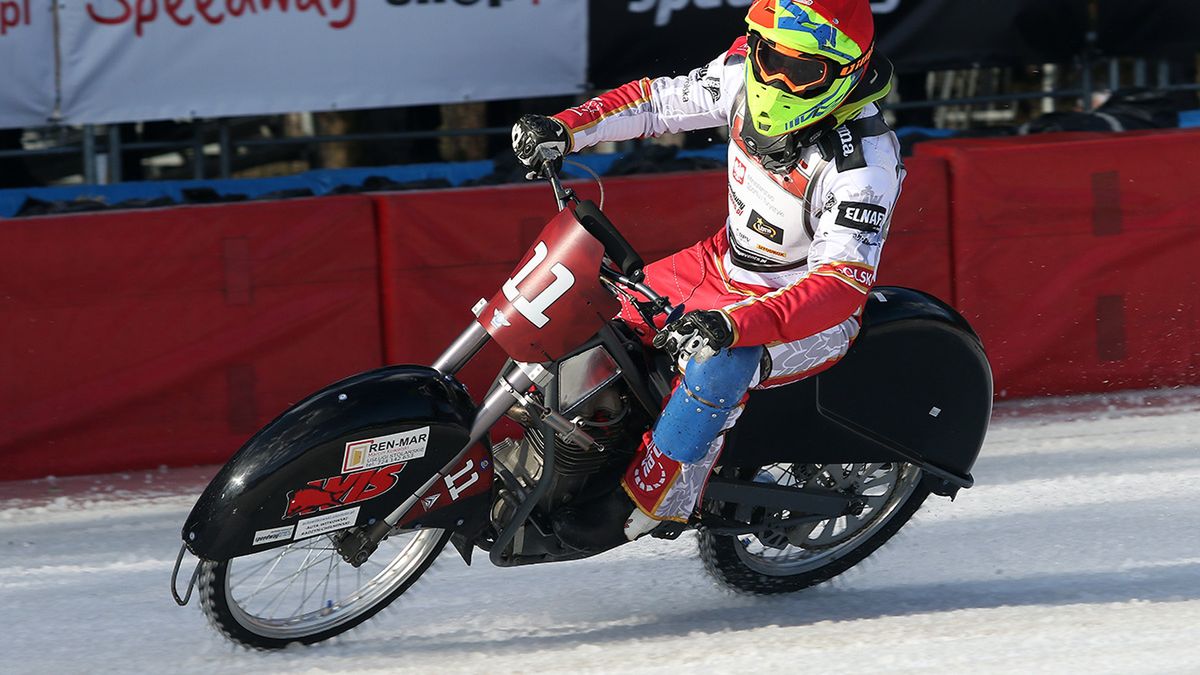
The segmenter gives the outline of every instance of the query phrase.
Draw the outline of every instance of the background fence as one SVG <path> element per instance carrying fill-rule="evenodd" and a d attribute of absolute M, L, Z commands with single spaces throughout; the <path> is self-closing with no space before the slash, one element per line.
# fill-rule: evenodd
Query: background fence
<path fill-rule="evenodd" d="M 7 318 L 0 342 L 0 453 L 8 479 L 223 461 L 258 427 L 292 402 L 337 378 L 389 362 L 430 362 L 471 319 L 468 308 L 497 290 L 554 210 L 543 185 L 377 194 L 18 219 L 0 226 L 0 313 Z M 889 237 L 879 283 L 919 287 L 952 302 L 978 329 L 992 361 L 998 396 L 1012 397 L 1200 384 L 1200 275 L 1192 261 L 1200 243 L 1192 180 L 1200 166 L 1200 131 L 1120 134 L 1059 134 L 1035 137 L 941 141 L 918 146 Z M 725 204 L 724 171 L 609 179 L 606 211 L 649 260 L 691 244 L 719 227 Z M 492 347 L 464 378 L 478 396 L 503 355 Z M 584 195 L 595 197 L 592 186 L 578 185 Z"/>

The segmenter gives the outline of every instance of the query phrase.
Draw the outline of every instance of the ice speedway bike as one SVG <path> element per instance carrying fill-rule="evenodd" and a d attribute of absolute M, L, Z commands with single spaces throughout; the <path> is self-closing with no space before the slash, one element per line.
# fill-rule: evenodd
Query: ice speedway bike
<path fill-rule="evenodd" d="M 550 526 L 551 513 L 613 490 L 644 432 L 655 423 L 674 376 L 671 358 L 646 346 L 617 316 L 620 296 L 628 297 L 647 320 L 683 311 L 644 283 L 642 259 L 600 209 L 561 184 L 552 155 L 543 155 L 542 176 L 554 191 L 559 210 L 494 297 L 473 307 L 475 318 L 432 365 L 393 365 L 352 376 L 304 398 L 256 433 L 213 478 L 187 517 L 171 583 L 176 602 L 185 605 L 195 587 L 209 623 L 233 642 L 263 650 L 319 642 L 355 627 L 404 594 L 450 543 L 469 565 L 476 551 L 501 568 L 593 556 L 562 544 Z M 704 567 L 718 582 L 741 592 L 767 594 L 796 591 L 827 580 L 860 563 L 901 528 L 931 494 L 951 497 L 974 483 L 970 473 L 990 423 L 992 375 L 981 341 L 958 312 L 922 291 L 878 286 L 869 293 L 860 336 L 841 362 L 817 376 L 780 388 L 752 392 L 690 523 L 660 526 L 652 535 L 669 539 L 695 528 Z M 454 376 L 492 339 L 511 357 L 478 403 Z M 178 576 L 186 549 L 199 559 L 182 598 Z M 492 429 L 507 416 L 525 432 L 493 443 Z"/>

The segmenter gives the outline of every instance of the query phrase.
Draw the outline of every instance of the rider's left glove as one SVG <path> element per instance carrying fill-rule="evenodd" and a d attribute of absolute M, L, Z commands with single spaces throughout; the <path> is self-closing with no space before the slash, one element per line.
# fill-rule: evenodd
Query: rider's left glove
<path fill-rule="evenodd" d="M 512 142 L 514 153 L 519 161 L 537 172 L 541 171 L 541 159 L 538 152 L 540 148 L 556 151 L 560 157 L 556 162 L 556 170 L 562 163 L 561 157 L 570 152 L 572 143 L 571 135 L 563 123 L 555 118 L 532 114 L 521 116 L 512 129 Z"/>
<path fill-rule="evenodd" d="M 709 355 L 732 345 L 735 338 L 731 319 L 724 312 L 717 310 L 697 310 L 688 312 L 681 318 L 669 324 L 656 334 L 652 343 L 654 347 L 668 352 L 678 363 L 683 364 L 698 354 Z"/>

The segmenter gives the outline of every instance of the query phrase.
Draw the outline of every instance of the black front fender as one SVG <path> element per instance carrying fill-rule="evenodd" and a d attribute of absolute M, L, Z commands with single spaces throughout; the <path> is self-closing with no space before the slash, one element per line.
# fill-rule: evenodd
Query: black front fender
<path fill-rule="evenodd" d="M 293 406 L 253 436 L 217 474 L 194 506 L 183 528 L 183 539 L 192 553 L 205 560 L 224 560 L 311 536 L 380 520 L 415 493 L 465 447 L 477 408 L 458 381 L 426 366 L 392 366 L 360 374 L 326 387 Z M 467 498 L 490 492 L 492 475 L 489 452 L 485 448 L 470 464 L 470 489 L 451 491 L 458 511 Z M 451 506 L 448 498 L 436 506 Z"/>

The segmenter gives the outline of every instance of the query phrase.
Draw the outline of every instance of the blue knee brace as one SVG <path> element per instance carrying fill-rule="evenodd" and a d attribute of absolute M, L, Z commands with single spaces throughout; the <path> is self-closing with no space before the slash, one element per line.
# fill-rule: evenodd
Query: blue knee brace
<path fill-rule="evenodd" d="M 670 398 L 656 424 L 652 438 L 655 445 L 666 456 L 683 463 L 693 463 L 704 457 L 710 445 L 723 428 L 730 414 L 737 406 L 750 385 L 761 359 L 762 346 L 723 349 L 704 361 L 693 360 L 688 363 L 683 379 Z"/>

